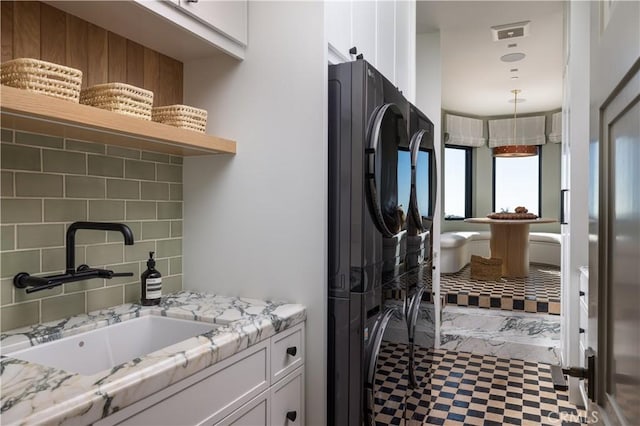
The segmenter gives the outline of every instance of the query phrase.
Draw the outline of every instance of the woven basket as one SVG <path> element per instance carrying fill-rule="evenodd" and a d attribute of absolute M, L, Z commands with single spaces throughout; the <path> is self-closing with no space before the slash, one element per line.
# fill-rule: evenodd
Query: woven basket
<path fill-rule="evenodd" d="M 168 106 L 156 107 L 152 109 L 152 120 L 161 123 L 177 127 L 204 133 L 206 129 L 207 115 L 207 111 L 205 110 L 183 105 L 172 105 Z"/>
<path fill-rule="evenodd" d="M 0 84 L 30 91 L 58 98 L 72 101 L 77 103 L 79 99 L 82 77 L 82 71 L 72 68 L 44 61 L 28 58 L 20 58 L 5 62 L 0 65 Z"/>
<path fill-rule="evenodd" d="M 498 258 L 491 258 L 489 259 L 474 255 L 471 255 L 471 279 L 490 281 L 497 281 L 502 279 L 502 259 Z"/>
<path fill-rule="evenodd" d="M 82 90 L 80 94 L 80 103 L 126 115 L 147 120 L 151 120 L 151 113 L 153 101 L 153 92 L 134 86 L 122 83 L 107 83 L 93 86 Z"/>

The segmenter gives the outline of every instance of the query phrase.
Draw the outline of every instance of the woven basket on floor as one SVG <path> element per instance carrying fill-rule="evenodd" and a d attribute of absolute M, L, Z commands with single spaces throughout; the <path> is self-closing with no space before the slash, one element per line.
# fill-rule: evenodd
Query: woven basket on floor
<path fill-rule="evenodd" d="M 502 259 L 498 258 L 491 258 L 489 259 L 474 255 L 471 255 L 471 270 L 470 275 L 472 279 L 490 281 L 497 281 L 501 279 L 502 275 Z"/>
<path fill-rule="evenodd" d="M 127 84 L 121 83 L 107 83 L 105 84 L 99 84 L 82 90 L 80 94 L 80 103 L 126 115 L 147 120 L 151 120 L 151 113 L 153 102 L 153 92 Z"/>
<path fill-rule="evenodd" d="M 79 98 L 82 79 L 82 71 L 72 68 L 45 61 L 29 58 L 19 58 L 4 62 L 0 66 L 0 84 L 30 91 L 62 99 L 78 102 Z"/>
<path fill-rule="evenodd" d="M 168 105 L 170 106 L 155 107 L 152 111 L 152 120 L 161 123 L 177 127 L 204 133 L 206 129 L 207 115 L 207 111 L 189 106 L 183 105 Z"/>

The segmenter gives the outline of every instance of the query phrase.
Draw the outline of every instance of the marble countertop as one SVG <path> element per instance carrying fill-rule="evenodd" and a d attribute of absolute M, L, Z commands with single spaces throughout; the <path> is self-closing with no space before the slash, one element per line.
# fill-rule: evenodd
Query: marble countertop
<path fill-rule="evenodd" d="M 136 304 L 128 304 L 7 332 L 0 335 L 0 344 L 3 354 L 0 360 L 0 417 L 3 425 L 24 424 L 90 424 L 142 399 L 277 333 L 304 321 L 307 315 L 303 305 L 183 291 L 163 298 L 162 303 L 155 307 L 146 307 Z M 213 323 L 222 325 L 209 332 L 168 347 L 94 375 L 81 375 L 12 358 L 9 353 L 16 350 L 146 315 L 158 315 Z"/>

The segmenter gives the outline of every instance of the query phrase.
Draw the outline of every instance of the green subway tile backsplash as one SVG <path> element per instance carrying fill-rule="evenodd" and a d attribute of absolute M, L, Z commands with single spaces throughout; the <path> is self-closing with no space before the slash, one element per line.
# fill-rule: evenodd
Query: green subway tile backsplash
<path fill-rule="evenodd" d="M 107 199 L 140 199 L 140 182 L 135 180 L 115 179 L 107 179 Z"/>
<path fill-rule="evenodd" d="M 3 278 L 8 277 L 12 277 L 16 274 L 22 272 L 27 272 L 31 274 L 40 272 L 40 250 L 25 250 L 23 251 L 14 251 L 2 252 L 0 255 L 0 264 L 2 265 L 1 274 Z"/>
<path fill-rule="evenodd" d="M 28 303 L 15 304 L 7 306 L 3 306 L 0 310 L 1 320 L 1 327 L 0 331 L 5 331 L 34 324 L 39 322 L 39 301 L 26 302 Z"/>
<path fill-rule="evenodd" d="M 73 176 L 67 175 L 65 178 L 65 196 L 68 198 L 105 198 L 105 192 L 106 182 L 105 178 L 78 176 Z"/>
<path fill-rule="evenodd" d="M 88 216 L 90 221 L 123 221 L 125 218 L 125 201 L 99 200 L 89 200 L 89 214 Z"/>
<path fill-rule="evenodd" d="M 124 253 L 123 251 L 124 243 L 110 243 L 112 244 L 95 245 L 86 247 L 86 264 L 93 266 L 102 266 L 107 264 L 122 263 Z"/>
<path fill-rule="evenodd" d="M 157 257 L 171 257 L 178 256 L 182 254 L 182 239 L 170 239 L 166 240 L 159 240 L 156 242 L 157 250 Z"/>
<path fill-rule="evenodd" d="M 140 186 L 141 190 L 141 199 L 146 200 L 169 200 L 169 183 L 151 182 L 141 182 Z"/>
<path fill-rule="evenodd" d="M 9 305 L 13 303 L 13 291 L 14 287 L 13 282 L 13 278 L 6 278 L 0 280 L 0 305 L 4 306 Z"/>
<path fill-rule="evenodd" d="M 32 147 L 22 146 L 12 144 L 2 143 L 0 147 L 0 162 L 2 170 L 20 170 L 41 171 L 41 150 Z"/>
<path fill-rule="evenodd" d="M 126 220 L 156 220 L 156 201 L 126 201 Z"/>
<path fill-rule="evenodd" d="M 182 290 L 182 158 L 168 155 L 94 143 L 2 129 L 1 158 L 0 242 L 2 330 L 35 324 L 124 303 L 139 301 L 140 294 L 140 274 L 146 267 L 149 251 L 156 251 L 157 267 L 163 275 L 163 294 Z M 75 267 L 85 263 L 95 267 L 105 267 L 116 272 L 133 272 L 133 276 L 75 282 L 51 289 L 28 294 L 22 289 L 14 288 L 12 280 L 15 273 L 54 274 L 66 269 L 65 232 L 71 222 L 87 220 L 127 223 L 134 235 L 134 246 L 124 246 L 122 234 L 115 232 L 80 230 L 76 233 Z"/>
<path fill-rule="evenodd" d="M 44 199 L 44 222 L 62 222 L 87 221 L 87 200 L 54 199 Z"/>
<path fill-rule="evenodd" d="M 149 252 L 156 251 L 156 241 L 144 241 L 136 243 L 132 246 L 125 246 L 125 262 L 140 261 L 147 260 Z"/>
<path fill-rule="evenodd" d="M 64 245 L 64 234 L 65 230 L 63 224 L 29 224 L 25 225 L 17 225 L 17 248 L 22 249 L 48 247 L 58 247 Z"/>
<path fill-rule="evenodd" d="M 169 238 L 170 234 L 170 221 L 160 221 L 158 222 L 152 221 L 148 222 L 142 222 L 142 239 L 146 240 L 150 239 Z"/>
<path fill-rule="evenodd" d="M 158 202 L 158 216 L 157 214 L 158 219 L 182 219 L 182 202 Z"/>
<path fill-rule="evenodd" d="M 13 137 L 14 133 L 12 130 L 4 128 L 0 129 L 0 141 L 5 142 L 13 143 Z"/>
<path fill-rule="evenodd" d="M 73 174 L 87 174 L 87 166 L 86 155 L 83 153 L 72 152 L 59 150 L 43 150 L 43 171 L 48 172 L 55 172 Z"/>
<path fill-rule="evenodd" d="M 88 155 L 88 175 L 115 177 L 124 177 L 124 160 L 120 158 L 96 155 Z"/>
<path fill-rule="evenodd" d="M 152 180 L 156 179 L 155 163 L 151 162 L 131 160 L 125 160 L 125 177 L 129 179 Z"/>
<path fill-rule="evenodd" d="M 86 312 L 85 295 L 84 293 L 76 293 L 74 294 L 64 295 L 41 300 L 41 310 L 42 322 L 57 320 L 73 315 L 81 314 Z"/>
<path fill-rule="evenodd" d="M 75 140 L 69 139 L 65 139 L 65 146 L 66 150 L 71 151 L 77 151 L 89 153 L 104 154 L 105 152 L 105 145 L 101 144 Z"/>
<path fill-rule="evenodd" d="M 15 250 L 15 226 L 11 225 L 4 225 L 0 227 L 0 250 L 2 251 Z"/>
<path fill-rule="evenodd" d="M 149 152 L 142 152 L 142 157 L 141 155 L 142 160 L 157 162 L 162 163 L 169 163 L 170 161 L 170 157 L 168 154 Z"/>
<path fill-rule="evenodd" d="M 14 196 L 14 175 L 12 172 L 8 172 L 2 171 L 0 178 L 1 189 L 0 193 L 2 197 L 10 197 Z"/>
<path fill-rule="evenodd" d="M 63 197 L 63 176 L 56 174 L 30 173 L 16 172 L 15 177 L 15 184 L 16 196 L 21 197 Z"/>
<path fill-rule="evenodd" d="M 172 165 L 157 163 L 157 181 L 174 182 L 182 182 L 182 167 L 178 165 Z"/>
<path fill-rule="evenodd" d="M 63 138 L 51 136 L 31 133 L 17 132 L 15 134 L 15 143 L 20 144 L 36 146 L 48 148 L 55 148 L 62 149 L 64 145 L 63 142 Z"/>
<path fill-rule="evenodd" d="M 138 150 L 130 149 L 117 146 L 107 146 L 107 155 L 114 157 L 119 157 L 132 159 L 136 159 L 136 160 L 141 158 L 141 152 Z"/>
<path fill-rule="evenodd" d="M 170 200 L 175 201 L 182 201 L 183 199 L 183 193 L 182 188 L 183 188 L 182 184 L 170 184 Z"/>
<path fill-rule="evenodd" d="M 15 199 L 8 198 L 0 200 L 0 220 L 2 224 L 15 223 L 34 223 L 42 221 L 42 199 Z"/>
<path fill-rule="evenodd" d="M 122 286 L 116 287 L 108 287 L 96 290 L 88 291 L 87 294 L 87 311 L 89 312 L 117 305 L 122 304 L 124 299 L 124 290 Z"/>

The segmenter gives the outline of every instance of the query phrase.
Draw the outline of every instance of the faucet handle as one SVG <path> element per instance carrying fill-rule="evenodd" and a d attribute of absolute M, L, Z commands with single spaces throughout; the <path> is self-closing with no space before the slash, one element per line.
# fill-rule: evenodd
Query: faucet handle
<path fill-rule="evenodd" d="M 108 278 L 121 277 L 133 276 L 135 274 L 132 272 L 126 272 L 118 273 L 112 272 Z"/>

